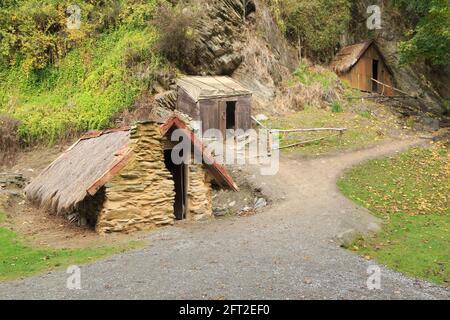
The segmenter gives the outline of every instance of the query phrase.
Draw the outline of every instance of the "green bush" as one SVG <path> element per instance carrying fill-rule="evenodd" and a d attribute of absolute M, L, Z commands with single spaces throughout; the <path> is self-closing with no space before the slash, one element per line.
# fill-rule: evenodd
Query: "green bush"
<path fill-rule="evenodd" d="M 347 29 L 351 16 L 351 0 L 336 0 L 332 1 L 324 0 L 271 0 L 271 7 L 279 24 L 285 32 L 288 38 L 301 48 L 307 57 L 316 59 L 320 61 L 328 61 L 340 39 L 341 34 Z"/>
<path fill-rule="evenodd" d="M 60 58 L 57 63 L 48 64 L 40 68 L 29 68 L 26 58 L 17 59 L 12 66 L 0 65 L 0 113 L 5 113 L 20 121 L 18 132 L 20 138 L 28 143 L 39 140 L 54 143 L 61 137 L 91 129 L 102 129 L 110 126 L 114 115 L 130 107 L 137 95 L 150 87 L 155 75 L 164 66 L 164 62 L 153 50 L 154 44 L 158 36 L 156 30 L 143 20 L 151 17 L 156 1 L 130 0 L 120 2 L 123 10 L 118 13 L 114 11 L 108 11 L 98 15 L 96 29 L 104 31 L 91 38 L 86 38 Z"/>
<path fill-rule="evenodd" d="M 335 101 L 331 105 L 331 111 L 334 113 L 339 113 L 343 112 L 343 109 L 340 103 Z"/>
<path fill-rule="evenodd" d="M 436 67 L 443 67 L 448 69 L 450 64 L 450 6 L 447 0 L 395 0 L 394 3 L 399 7 L 404 9 L 409 15 L 414 17 L 417 22 L 413 21 L 414 26 L 408 33 L 409 40 L 401 42 L 399 47 L 401 55 L 401 62 L 406 63 L 421 61 L 425 61 Z"/>
<path fill-rule="evenodd" d="M 37 69 L 42 69 L 51 64 L 59 61 L 72 49 L 84 41 L 96 36 L 100 33 L 111 30 L 121 24 L 134 25 L 143 25 L 143 20 L 150 17 L 154 8 L 155 0 L 150 1 L 140 0 L 80 0 L 75 3 L 80 8 L 81 20 L 81 28 L 74 30 L 67 29 L 68 7 L 74 4 L 69 0 L 3 0 L 0 9 L 0 62 L 5 65 L 15 65 L 18 61 L 27 73 Z"/>

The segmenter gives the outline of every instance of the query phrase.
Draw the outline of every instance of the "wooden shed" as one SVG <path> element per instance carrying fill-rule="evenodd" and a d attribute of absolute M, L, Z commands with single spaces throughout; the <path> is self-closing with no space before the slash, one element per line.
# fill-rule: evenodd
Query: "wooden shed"
<path fill-rule="evenodd" d="M 202 131 L 204 132 L 209 129 L 219 129 L 225 135 L 227 129 L 241 129 L 246 130 L 251 128 L 251 112 L 252 92 L 248 90 L 236 81 L 229 77 L 223 76 L 183 76 L 177 80 L 177 90 L 178 94 L 177 105 L 177 109 L 190 116 L 194 121 L 202 121 Z"/>
<path fill-rule="evenodd" d="M 392 88 L 393 84 L 393 75 L 392 71 L 387 64 L 381 52 L 373 40 L 343 47 L 336 56 L 332 64 L 333 69 L 341 79 L 347 82 L 352 87 L 362 91 L 379 93 L 388 96 L 392 96 L 393 92 Z"/>

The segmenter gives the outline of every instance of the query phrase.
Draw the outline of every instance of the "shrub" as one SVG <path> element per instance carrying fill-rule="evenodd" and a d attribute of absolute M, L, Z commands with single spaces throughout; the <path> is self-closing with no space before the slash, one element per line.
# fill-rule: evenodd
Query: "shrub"
<path fill-rule="evenodd" d="M 69 0 L 23 0 L 19 1 L 3 0 L 0 5 L 0 63 L 14 65 L 19 62 L 24 69 L 28 72 L 39 69 L 43 69 L 49 65 L 59 61 L 72 49 L 86 40 L 98 36 L 100 32 L 110 31 L 122 24 L 137 26 L 143 26 L 151 17 L 155 1 L 141 0 L 77 0 L 76 5 L 80 7 L 81 21 L 80 29 L 72 30 L 67 28 L 67 19 L 69 15 L 67 8 L 74 3 Z"/>
<path fill-rule="evenodd" d="M 326 0 L 271 0 L 272 6 L 272 10 L 275 14 L 276 20 L 282 19 L 283 23 L 278 23 L 285 31 L 286 35 L 291 41 L 295 43 L 306 57 L 326 62 L 331 57 L 334 50 L 340 39 L 341 34 L 347 29 L 351 16 L 351 0 L 336 0 L 332 1 Z"/>
<path fill-rule="evenodd" d="M 8 164 L 13 162 L 19 149 L 19 140 L 16 133 L 19 123 L 18 121 L 6 115 L 0 114 L 0 165 L 4 164 Z"/>
<path fill-rule="evenodd" d="M 153 23 L 159 31 L 160 36 L 156 44 L 156 49 L 170 61 L 174 63 L 180 68 L 184 70 L 190 70 L 192 65 L 198 64 L 198 54 L 196 44 L 199 35 L 195 29 L 195 25 L 202 15 L 198 7 L 192 5 L 188 6 L 186 2 L 182 1 L 175 6 L 171 6 L 165 2 L 160 2 L 156 9 Z"/>
<path fill-rule="evenodd" d="M 331 111 L 334 113 L 340 113 L 344 110 L 343 109 L 340 103 L 336 101 L 331 104 Z"/>

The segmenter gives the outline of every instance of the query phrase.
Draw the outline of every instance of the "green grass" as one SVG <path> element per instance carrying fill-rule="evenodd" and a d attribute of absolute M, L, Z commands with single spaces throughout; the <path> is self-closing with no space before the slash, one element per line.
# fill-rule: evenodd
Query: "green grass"
<path fill-rule="evenodd" d="M 344 127 L 349 129 L 341 136 L 335 136 L 316 142 L 283 150 L 284 152 L 311 155 L 318 155 L 345 150 L 357 149 L 363 147 L 369 146 L 378 142 L 384 138 L 384 124 L 374 118 L 369 118 L 341 109 L 337 112 L 325 109 L 308 106 L 302 111 L 289 115 L 276 118 L 272 118 L 265 122 L 265 125 L 274 129 L 312 128 L 327 127 Z M 333 132 L 319 133 L 298 133 L 280 134 L 280 146 L 290 145 L 299 141 L 316 139 L 322 137 L 328 137 L 334 134 Z"/>
<path fill-rule="evenodd" d="M 62 268 L 74 264 L 84 264 L 117 253 L 139 247 L 142 244 L 138 242 L 133 242 L 126 244 L 113 247 L 84 248 L 82 249 L 58 249 L 36 248 L 27 245 L 25 240 L 9 229 L 0 227 L 0 281 L 11 280 L 21 277 L 28 276 L 38 273 L 48 271 L 57 268 Z M 0 223 L 5 219 L 5 214 L 0 211 Z"/>
<path fill-rule="evenodd" d="M 350 248 L 365 256 L 368 256 L 393 269 L 415 277 L 422 278 L 440 284 L 450 284 L 450 243 L 449 232 L 450 224 L 449 193 L 450 189 L 449 158 L 449 152 L 448 145 L 441 143 L 428 149 L 416 148 L 393 158 L 370 161 L 351 170 L 338 182 L 338 186 L 346 196 L 368 209 L 375 215 L 384 221 L 385 225 L 381 233 L 374 237 L 357 240 Z"/>
<path fill-rule="evenodd" d="M 308 86 L 314 83 L 319 83 L 324 90 L 329 90 L 334 82 L 339 82 L 339 78 L 334 72 L 324 69 L 322 69 L 319 71 L 312 68 L 305 63 L 300 63 L 298 67 L 294 73 L 294 81 L 297 81 L 304 85 Z"/>
<path fill-rule="evenodd" d="M 0 67 L 0 114 L 5 113 L 20 121 L 19 134 L 24 141 L 44 141 L 53 143 L 58 139 L 72 133 L 82 132 L 91 129 L 102 129 L 110 126 L 112 117 L 118 113 L 130 107 L 138 94 L 149 88 L 157 71 L 165 68 L 164 62 L 153 50 L 153 45 L 157 37 L 156 31 L 151 27 L 136 27 L 125 25 L 116 29 L 100 35 L 96 39 L 87 40 L 71 51 L 56 65 L 51 65 L 42 70 L 26 72 L 21 61 L 11 67 Z"/>

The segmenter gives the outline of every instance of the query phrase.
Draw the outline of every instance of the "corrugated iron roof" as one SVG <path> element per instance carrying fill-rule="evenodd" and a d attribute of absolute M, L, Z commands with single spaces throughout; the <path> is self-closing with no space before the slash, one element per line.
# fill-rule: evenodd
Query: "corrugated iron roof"
<path fill-rule="evenodd" d="M 182 76 L 177 81 L 177 85 L 183 89 L 195 102 L 206 99 L 221 97 L 226 97 L 246 95 L 250 95 L 253 93 L 244 87 L 239 83 L 231 78 L 226 76 Z"/>

